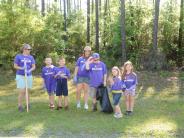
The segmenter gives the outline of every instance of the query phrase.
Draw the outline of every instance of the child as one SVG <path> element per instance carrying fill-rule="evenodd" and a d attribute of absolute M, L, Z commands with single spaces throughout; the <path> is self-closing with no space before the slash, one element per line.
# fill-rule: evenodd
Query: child
<path fill-rule="evenodd" d="M 64 97 L 64 106 L 65 110 L 68 110 L 68 88 L 67 79 L 71 78 L 70 77 L 70 73 L 69 69 L 65 66 L 65 59 L 61 57 L 59 60 L 59 66 L 56 70 L 56 74 L 55 76 L 57 84 L 56 87 L 56 96 L 58 96 L 58 103 L 57 110 L 63 109 L 62 108 L 62 94 Z"/>
<path fill-rule="evenodd" d="M 90 96 L 93 98 L 93 105 L 92 109 L 93 111 L 97 111 L 97 107 L 96 96 L 97 89 L 100 85 L 104 84 L 102 85 L 106 86 L 107 71 L 106 66 L 101 60 L 100 62 L 100 55 L 98 53 L 94 53 L 93 52 L 92 57 L 89 58 L 86 63 L 86 70 L 89 70 L 89 74 L 90 78 L 89 85 L 90 86 L 89 91 Z"/>
<path fill-rule="evenodd" d="M 132 115 L 133 113 L 134 101 L 135 91 L 137 83 L 137 76 L 133 71 L 133 66 L 131 62 L 129 61 L 128 61 L 124 63 L 122 75 L 122 80 L 124 81 L 126 88 L 124 93 L 125 97 L 126 108 L 126 112 L 125 115 Z"/>
<path fill-rule="evenodd" d="M 46 57 L 45 60 L 45 62 L 46 66 L 42 68 L 42 76 L 44 84 L 45 87 L 48 93 L 49 97 L 49 106 L 52 110 L 55 106 L 54 105 L 54 98 L 56 83 L 56 81 L 54 77 L 55 73 L 56 67 L 52 65 L 52 59 L 50 57 Z"/>
<path fill-rule="evenodd" d="M 122 93 L 122 84 L 121 77 L 121 73 L 118 67 L 116 66 L 115 65 L 112 69 L 112 73 L 113 77 L 111 78 L 109 78 L 109 80 L 111 87 L 111 91 L 113 95 L 113 102 L 115 107 L 114 112 L 115 112 L 114 117 L 117 118 L 121 118 L 122 116 L 122 114 L 119 104 Z"/>

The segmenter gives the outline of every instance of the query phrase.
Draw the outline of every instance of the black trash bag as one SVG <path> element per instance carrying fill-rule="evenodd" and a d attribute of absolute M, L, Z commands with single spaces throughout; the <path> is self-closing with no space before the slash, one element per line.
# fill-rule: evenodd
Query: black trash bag
<path fill-rule="evenodd" d="M 107 113 L 112 113 L 113 111 L 113 110 L 109 97 L 107 87 L 105 87 L 102 85 L 97 88 L 96 99 L 99 100 L 101 108 L 101 111 Z"/>

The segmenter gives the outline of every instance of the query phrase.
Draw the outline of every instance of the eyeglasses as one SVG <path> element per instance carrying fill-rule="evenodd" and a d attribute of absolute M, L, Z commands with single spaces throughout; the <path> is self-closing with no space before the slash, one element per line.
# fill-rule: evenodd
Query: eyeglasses
<path fill-rule="evenodd" d="M 31 51 L 33 49 L 25 49 Z"/>

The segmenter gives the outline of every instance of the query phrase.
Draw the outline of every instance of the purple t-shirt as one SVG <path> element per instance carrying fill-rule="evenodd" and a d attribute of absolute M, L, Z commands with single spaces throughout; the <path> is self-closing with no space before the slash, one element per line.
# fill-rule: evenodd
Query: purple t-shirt
<path fill-rule="evenodd" d="M 81 77 L 85 77 L 89 78 L 89 71 L 85 70 L 85 63 L 87 60 L 87 58 L 86 58 L 82 56 L 83 57 L 79 57 L 76 63 L 76 66 L 78 66 L 78 69 L 77 76 Z"/>
<path fill-rule="evenodd" d="M 89 83 L 91 87 L 95 87 L 96 88 L 102 84 L 103 84 L 104 79 L 104 75 L 108 73 L 107 72 L 106 65 L 102 62 L 101 61 L 98 63 L 91 63 L 90 66 L 89 73 L 90 77 L 90 81 Z"/>
<path fill-rule="evenodd" d="M 117 91 L 122 90 L 122 82 L 120 78 L 118 77 L 113 77 L 114 84 L 111 86 L 111 90 L 116 90 Z"/>
<path fill-rule="evenodd" d="M 69 78 L 70 78 L 70 70 L 65 66 L 63 67 L 57 67 L 56 69 L 55 76 L 57 74 L 61 74 L 68 77 L 67 78 Z M 59 76 L 58 75 L 56 79 L 58 80 L 65 79 L 67 79 L 65 78 L 63 78 Z"/>
<path fill-rule="evenodd" d="M 42 68 L 42 78 L 44 79 L 44 83 L 46 88 L 48 92 L 54 92 L 56 87 L 56 80 L 54 76 L 56 71 L 56 67 L 55 66 L 47 67 L 46 66 Z"/>
<path fill-rule="evenodd" d="M 126 91 L 135 91 L 137 83 L 138 83 L 137 80 L 137 75 L 134 73 L 129 73 L 131 74 L 126 74 L 125 77 L 124 82 L 126 87 Z"/>
<path fill-rule="evenodd" d="M 29 55 L 26 56 L 22 54 L 18 54 L 18 56 L 17 54 L 14 60 L 14 64 L 16 64 L 21 67 L 22 67 L 26 66 L 26 70 L 29 71 L 32 67 L 33 64 L 35 64 L 35 60 L 34 60 L 33 56 Z M 17 70 L 16 73 L 18 75 L 25 75 L 25 71 L 23 70 Z M 28 77 L 29 76 L 33 74 L 30 72 L 27 73 Z M 23 64 L 26 63 L 26 65 Z"/>

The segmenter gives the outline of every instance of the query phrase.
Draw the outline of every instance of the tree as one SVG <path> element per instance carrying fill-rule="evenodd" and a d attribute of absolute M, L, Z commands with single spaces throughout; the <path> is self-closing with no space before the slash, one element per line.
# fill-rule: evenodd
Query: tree
<path fill-rule="evenodd" d="M 184 26 L 184 0 L 181 0 L 180 9 L 180 21 L 179 19 L 180 23 L 179 32 L 178 47 L 178 63 L 177 64 L 180 68 L 182 65 L 182 61 L 184 60 L 183 56 L 184 58 L 184 48 L 182 48 L 183 46 L 183 40 Z"/>
<path fill-rule="evenodd" d="M 95 5 L 96 13 L 95 11 L 96 21 L 96 26 L 95 24 L 96 32 L 96 42 L 95 46 L 96 52 L 99 52 L 99 13 L 98 0 L 95 0 Z"/>
<path fill-rule="evenodd" d="M 158 35 L 157 37 L 158 33 L 158 27 L 159 13 L 160 0 L 156 0 L 155 5 L 155 13 L 154 18 L 153 33 L 153 49 L 156 53 L 157 49 L 158 46 L 157 45 L 157 39 Z"/>
<path fill-rule="evenodd" d="M 90 43 L 90 0 L 87 0 L 87 43 Z"/>
<path fill-rule="evenodd" d="M 42 0 L 41 3 L 41 10 L 42 16 L 45 16 L 45 0 Z"/>
<path fill-rule="evenodd" d="M 121 44 L 122 48 L 122 62 L 123 64 L 126 60 L 126 41 L 125 26 L 125 0 L 121 0 L 121 38 L 122 44 L 121 42 L 122 46 Z"/>

